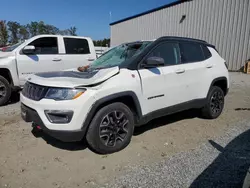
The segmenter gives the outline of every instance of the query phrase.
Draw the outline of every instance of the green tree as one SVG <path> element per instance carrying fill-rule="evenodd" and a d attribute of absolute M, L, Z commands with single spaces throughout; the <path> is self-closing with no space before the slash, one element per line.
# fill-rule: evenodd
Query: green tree
<path fill-rule="evenodd" d="M 10 30 L 11 36 L 10 34 L 11 40 L 9 41 L 13 44 L 18 42 L 18 36 L 20 25 L 19 23 L 10 21 L 7 23 L 8 27 L 9 32 Z"/>
<path fill-rule="evenodd" d="M 110 39 L 108 38 L 109 39 L 104 38 L 103 40 L 93 40 L 94 46 L 96 46 L 109 47 L 110 45 Z"/>
<path fill-rule="evenodd" d="M 59 34 L 59 29 L 56 27 L 52 25 L 46 25 L 47 34 Z"/>
<path fill-rule="evenodd" d="M 9 38 L 8 33 L 8 32 L 6 24 L 6 21 L 2 21 L 4 20 L 0 21 L 0 46 L 6 46 L 7 42 L 8 42 L 8 36 Z"/>
<path fill-rule="evenodd" d="M 22 25 L 21 25 L 19 29 L 19 39 L 24 40 L 29 38 L 29 33 L 27 27 L 28 26 Z"/>
<path fill-rule="evenodd" d="M 29 24 L 27 24 L 27 29 L 30 35 L 30 37 L 32 37 L 38 35 L 38 22 L 32 22 Z"/>
<path fill-rule="evenodd" d="M 61 35 L 70 35 L 69 32 L 69 30 L 67 29 L 65 30 L 60 30 L 59 33 Z"/>
<path fill-rule="evenodd" d="M 38 24 L 38 34 L 49 34 L 48 31 L 46 24 L 42 21 L 41 20 Z"/>
<path fill-rule="evenodd" d="M 69 35 L 76 36 L 78 35 L 76 33 L 77 29 L 74 25 L 74 27 L 71 27 L 68 29 Z"/>

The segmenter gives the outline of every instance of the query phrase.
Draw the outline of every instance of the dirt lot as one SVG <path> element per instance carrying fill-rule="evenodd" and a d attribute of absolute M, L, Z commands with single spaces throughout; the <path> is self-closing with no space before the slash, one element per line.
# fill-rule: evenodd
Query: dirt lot
<path fill-rule="evenodd" d="M 208 149 L 205 147 L 209 140 L 225 140 L 220 143 L 226 145 L 237 136 L 248 129 L 247 123 L 250 119 L 250 76 L 238 73 L 231 73 L 231 88 L 226 100 L 225 110 L 221 116 L 215 120 L 204 120 L 196 117 L 197 113 L 193 110 L 176 114 L 155 120 L 144 126 L 136 129 L 132 141 L 128 147 L 122 151 L 111 155 L 98 155 L 87 149 L 84 143 L 63 143 L 38 132 L 32 132 L 31 126 L 20 119 L 19 102 L 5 106 L 0 108 L 0 187 L 25 188 L 43 188 L 58 187 L 62 188 L 85 187 L 151 187 L 149 180 L 153 182 L 154 176 L 147 177 L 146 174 L 156 174 L 158 184 L 153 184 L 157 187 L 189 187 L 197 178 L 218 155 L 215 151 L 216 145 Z M 181 171 L 189 165 L 190 167 L 188 177 Z M 192 166 L 193 162 L 199 160 L 200 166 Z M 145 170 L 139 174 L 140 169 Z M 207 151 L 202 156 L 200 153 Z M 149 171 L 144 169 L 148 166 Z M 168 179 L 167 183 L 162 181 Z M 178 163 L 183 165 L 176 166 Z M 178 158 L 179 154 L 183 156 Z"/>

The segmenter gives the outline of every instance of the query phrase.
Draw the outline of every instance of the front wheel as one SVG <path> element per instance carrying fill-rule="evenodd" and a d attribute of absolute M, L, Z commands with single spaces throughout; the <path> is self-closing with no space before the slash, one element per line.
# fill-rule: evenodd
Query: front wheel
<path fill-rule="evenodd" d="M 224 93 L 220 87 L 214 86 L 210 89 L 210 90 L 208 94 L 207 100 L 207 104 L 202 108 L 202 116 L 207 119 L 217 119 L 215 118 L 219 117 L 223 110 L 224 106 Z"/>
<path fill-rule="evenodd" d="M 125 148 L 130 142 L 133 134 L 134 128 L 134 122 L 133 115 L 130 109 L 126 105 L 122 103 L 117 102 L 108 105 L 102 108 L 97 112 L 92 121 L 87 132 L 86 139 L 91 149 L 98 153 L 103 154 L 113 153 L 121 150 Z"/>
<path fill-rule="evenodd" d="M 11 88 L 9 83 L 4 77 L 0 76 L 0 106 L 1 106 L 7 103 L 10 98 L 11 94 Z"/>

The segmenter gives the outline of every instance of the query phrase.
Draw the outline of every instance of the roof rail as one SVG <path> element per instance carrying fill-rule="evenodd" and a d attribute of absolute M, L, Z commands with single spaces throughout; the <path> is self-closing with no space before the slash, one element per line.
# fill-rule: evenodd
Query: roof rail
<path fill-rule="evenodd" d="M 163 36 L 158 39 L 164 39 L 162 38 L 167 39 L 181 40 L 186 41 L 192 41 L 196 42 L 207 43 L 207 41 L 199 39 L 186 37 L 174 36 Z"/>

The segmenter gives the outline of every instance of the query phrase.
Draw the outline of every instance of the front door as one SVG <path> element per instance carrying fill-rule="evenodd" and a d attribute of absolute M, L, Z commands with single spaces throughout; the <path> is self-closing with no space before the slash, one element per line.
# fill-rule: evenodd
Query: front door
<path fill-rule="evenodd" d="M 142 90 L 143 102 L 143 115 L 144 115 L 159 109 L 164 108 L 165 104 L 164 103 L 164 95 L 165 95 L 163 86 L 165 82 L 163 71 L 161 67 L 157 67 L 155 68 L 145 69 L 143 68 L 139 70 L 139 72 L 141 79 Z"/>
<path fill-rule="evenodd" d="M 180 61 L 180 56 L 178 44 L 169 42 L 162 42 L 151 51 L 145 58 L 146 59 L 150 57 L 159 57 L 164 59 L 165 66 L 158 67 L 151 69 L 140 69 L 139 72 L 141 76 L 142 82 L 142 87 L 144 99 L 148 112 L 150 112 L 166 108 L 174 105 L 180 103 L 182 95 L 184 90 L 182 86 L 185 84 L 185 80 L 181 78 L 177 79 L 178 75 L 175 71 L 179 65 Z"/>
<path fill-rule="evenodd" d="M 43 37 L 36 39 L 27 45 L 31 45 L 35 46 L 35 53 L 27 55 L 22 53 L 22 49 L 20 52 L 16 52 L 18 71 L 20 83 L 21 87 L 25 83 L 27 78 L 32 74 L 41 72 L 45 72 L 63 70 L 62 61 L 62 60 L 59 54 L 58 45 L 58 38 L 56 37 Z"/>

